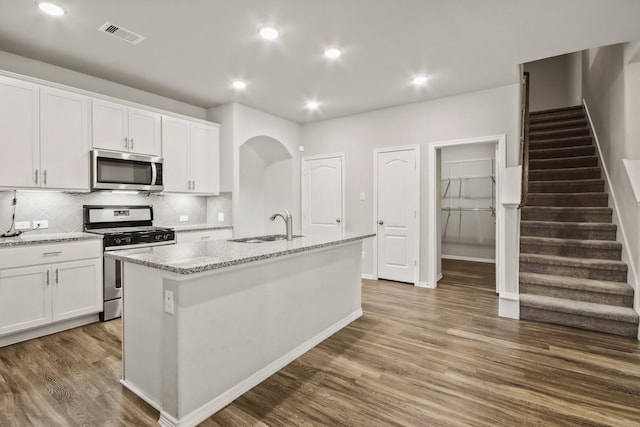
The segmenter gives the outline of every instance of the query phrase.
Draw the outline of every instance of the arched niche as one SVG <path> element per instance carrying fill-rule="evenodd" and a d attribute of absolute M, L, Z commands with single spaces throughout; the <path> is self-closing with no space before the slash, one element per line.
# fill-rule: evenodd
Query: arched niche
<path fill-rule="evenodd" d="M 239 211 L 237 217 L 239 223 L 234 225 L 239 234 L 247 236 L 253 236 L 267 234 L 284 234 L 285 227 L 281 220 L 273 222 L 269 221 L 270 216 L 284 208 L 291 209 L 294 200 L 292 192 L 293 166 L 293 159 L 291 154 L 281 142 L 269 136 L 257 136 L 249 139 L 242 144 L 239 149 L 239 182 L 238 207 Z"/>

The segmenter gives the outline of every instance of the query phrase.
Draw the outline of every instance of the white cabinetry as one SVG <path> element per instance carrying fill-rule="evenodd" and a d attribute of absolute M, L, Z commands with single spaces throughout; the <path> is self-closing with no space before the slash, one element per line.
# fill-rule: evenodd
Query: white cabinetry
<path fill-rule="evenodd" d="M 164 184 L 166 192 L 173 192 L 207 194 L 219 194 L 219 127 L 201 124 L 171 117 L 162 116 L 162 131 L 164 166 Z"/>
<path fill-rule="evenodd" d="M 97 148 L 159 156 L 161 152 L 161 114 L 129 107 L 116 103 L 94 99 L 92 103 L 93 123 L 93 147 Z"/>
<path fill-rule="evenodd" d="M 49 244 L 0 249 L 0 336 L 18 332 L 100 312 L 103 304 L 102 289 L 102 245 L 100 239 L 92 241 Z M 0 345 L 22 340 L 18 338 L 11 341 L 0 340 Z M 25 339 L 55 331 L 49 330 L 43 333 L 30 335 Z"/>
<path fill-rule="evenodd" d="M 80 191 L 87 191 L 89 187 L 89 107 L 88 98 L 74 93 L 45 87 L 0 76 L 0 145 L 3 151 L 0 157 L 0 186 L 12 188 L 50 188 Z"/>
<path fill-rule="evenodd" d="M 233 234 L 232 229 L 209 229 L 211 230 L 191 231 L 183 231 L 177 233 L 177 243 L 189 243 L 205 241 L 212 240 L 219 240 L 228 239 L 232 238 Z"/>

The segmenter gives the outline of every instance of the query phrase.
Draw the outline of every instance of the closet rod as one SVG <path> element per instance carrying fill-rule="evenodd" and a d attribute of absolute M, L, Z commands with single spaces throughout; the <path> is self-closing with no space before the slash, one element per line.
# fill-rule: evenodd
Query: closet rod
<path fill-rule="evenodd" d="M 465 163 L 483 161 L 492 161 L 496 159 L 492 158 L 481 158 L 479 159 L 469 159 L 465 160 L 449 161 L 443 161 L 440 163 L 445 164 L 454 164 Z"/>
<path fill-rule="evenodd" d="M 495 208 L 491 207 L 485 208 L 461 208 L 459 207 L 449 208 L 444 207 L 440 210 L 449 212 L 456 211 L 460 212 L 469 211 L 489 211 L 494 212 Z"/>

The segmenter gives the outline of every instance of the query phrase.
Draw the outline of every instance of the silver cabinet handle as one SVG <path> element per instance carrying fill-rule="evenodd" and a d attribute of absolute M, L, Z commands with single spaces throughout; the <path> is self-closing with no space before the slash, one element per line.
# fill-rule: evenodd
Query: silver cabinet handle
<path fill-rule="evenodd" d="M 46 275 L 46 285 L 49 286 L 50 284 L 50 272 L 51 271 L 47 270 Z"/>
<path fill-rule="evenodd" d="M 196 181 L 194 180 L 192 181 L 193 185 L 192 183 L 192 189 L 195 190 L 196 188 Z"/>
<path fill-rule="evenodd" d="M 44 170 L 43 173 L 43 184 L 46 185 L 47 183 L 47 170 Z"/>
<path fill-rule="evenodd" d="M 340 223 L 342 221 L 339 219 L 340 218 L 336 219 L 336 223 Z"/>
<path fill-rule="evenodd" d="M 60 269 L 56 268 L 55 273 L 55 283 L 58 284 L 59 282 L 59 270 Z"/>
<path fill-rule="evenodd" d="M 35 172 L 35 184 L 38 184 L 38 169 L 36 169 Z"/>
<path fill-rule="evenodd" d="M 123 141 L 123 147 L 128 148 L 128 137 L 125 137 Z"/>
<path fill-rule="evenodd" d="M 42 256 L 45 257 L 52 256 L 56 256 L 62 254 L 62 251 L 54 251 L 52 252 L 46 252 L 42 253 Z"/>
<path fill-rule="evenodd" d="M 379 225 L 383 225 L 385 223 L 381 220 L 379 220 L 378 223 Z"/>
<path fill-rule="evenodd" d="M 191 187 L 191 180 L 188 180 L 188 188 L 190 191 Z"/>
<path fill-rule="evenodd" d="M 130 149 L 133 150 L 134 148 L 134 140 L 132 136 L 130 139 Z"/>

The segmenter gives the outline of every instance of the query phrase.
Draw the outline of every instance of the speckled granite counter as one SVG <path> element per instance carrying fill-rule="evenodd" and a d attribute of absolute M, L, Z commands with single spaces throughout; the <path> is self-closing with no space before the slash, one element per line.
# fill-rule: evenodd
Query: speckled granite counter
<path fill-rule="evenodd" d="M 43 234 L 24 234 L 18 237 L 0 238 L 0 248 L 19 246 L 45 244 L 60 243 L 85 240 L 102 239 L 101 235 L 79 232 L 77 233 L 65 233 Z"/>
<path fill-rule="evenodd" d="M 119 260 L 185 275 L 223 268 L 235 265 L 253 262 L 355 241 L 375 236 L 375 234 L 365 234 L 347 233 L 339 237 L 315 236 L 307 236 L 296 238 L 289 242 L 285 240 L 260 243 L 244 243 L 223 240 L 197 243 L 178 244 L 169 246 L 160 246 L 148 248 L 109 252 L 104 255 Z"/>
<path fill-rule="evenodd" d="M 177 232 L 194 232 L 201 231 L 216 230 L 233 229 L 233 227 L 229 225 L 224 225 L 200 224 L 189 224 L 191 225 L 168 226 L 173 229 Z"/>

